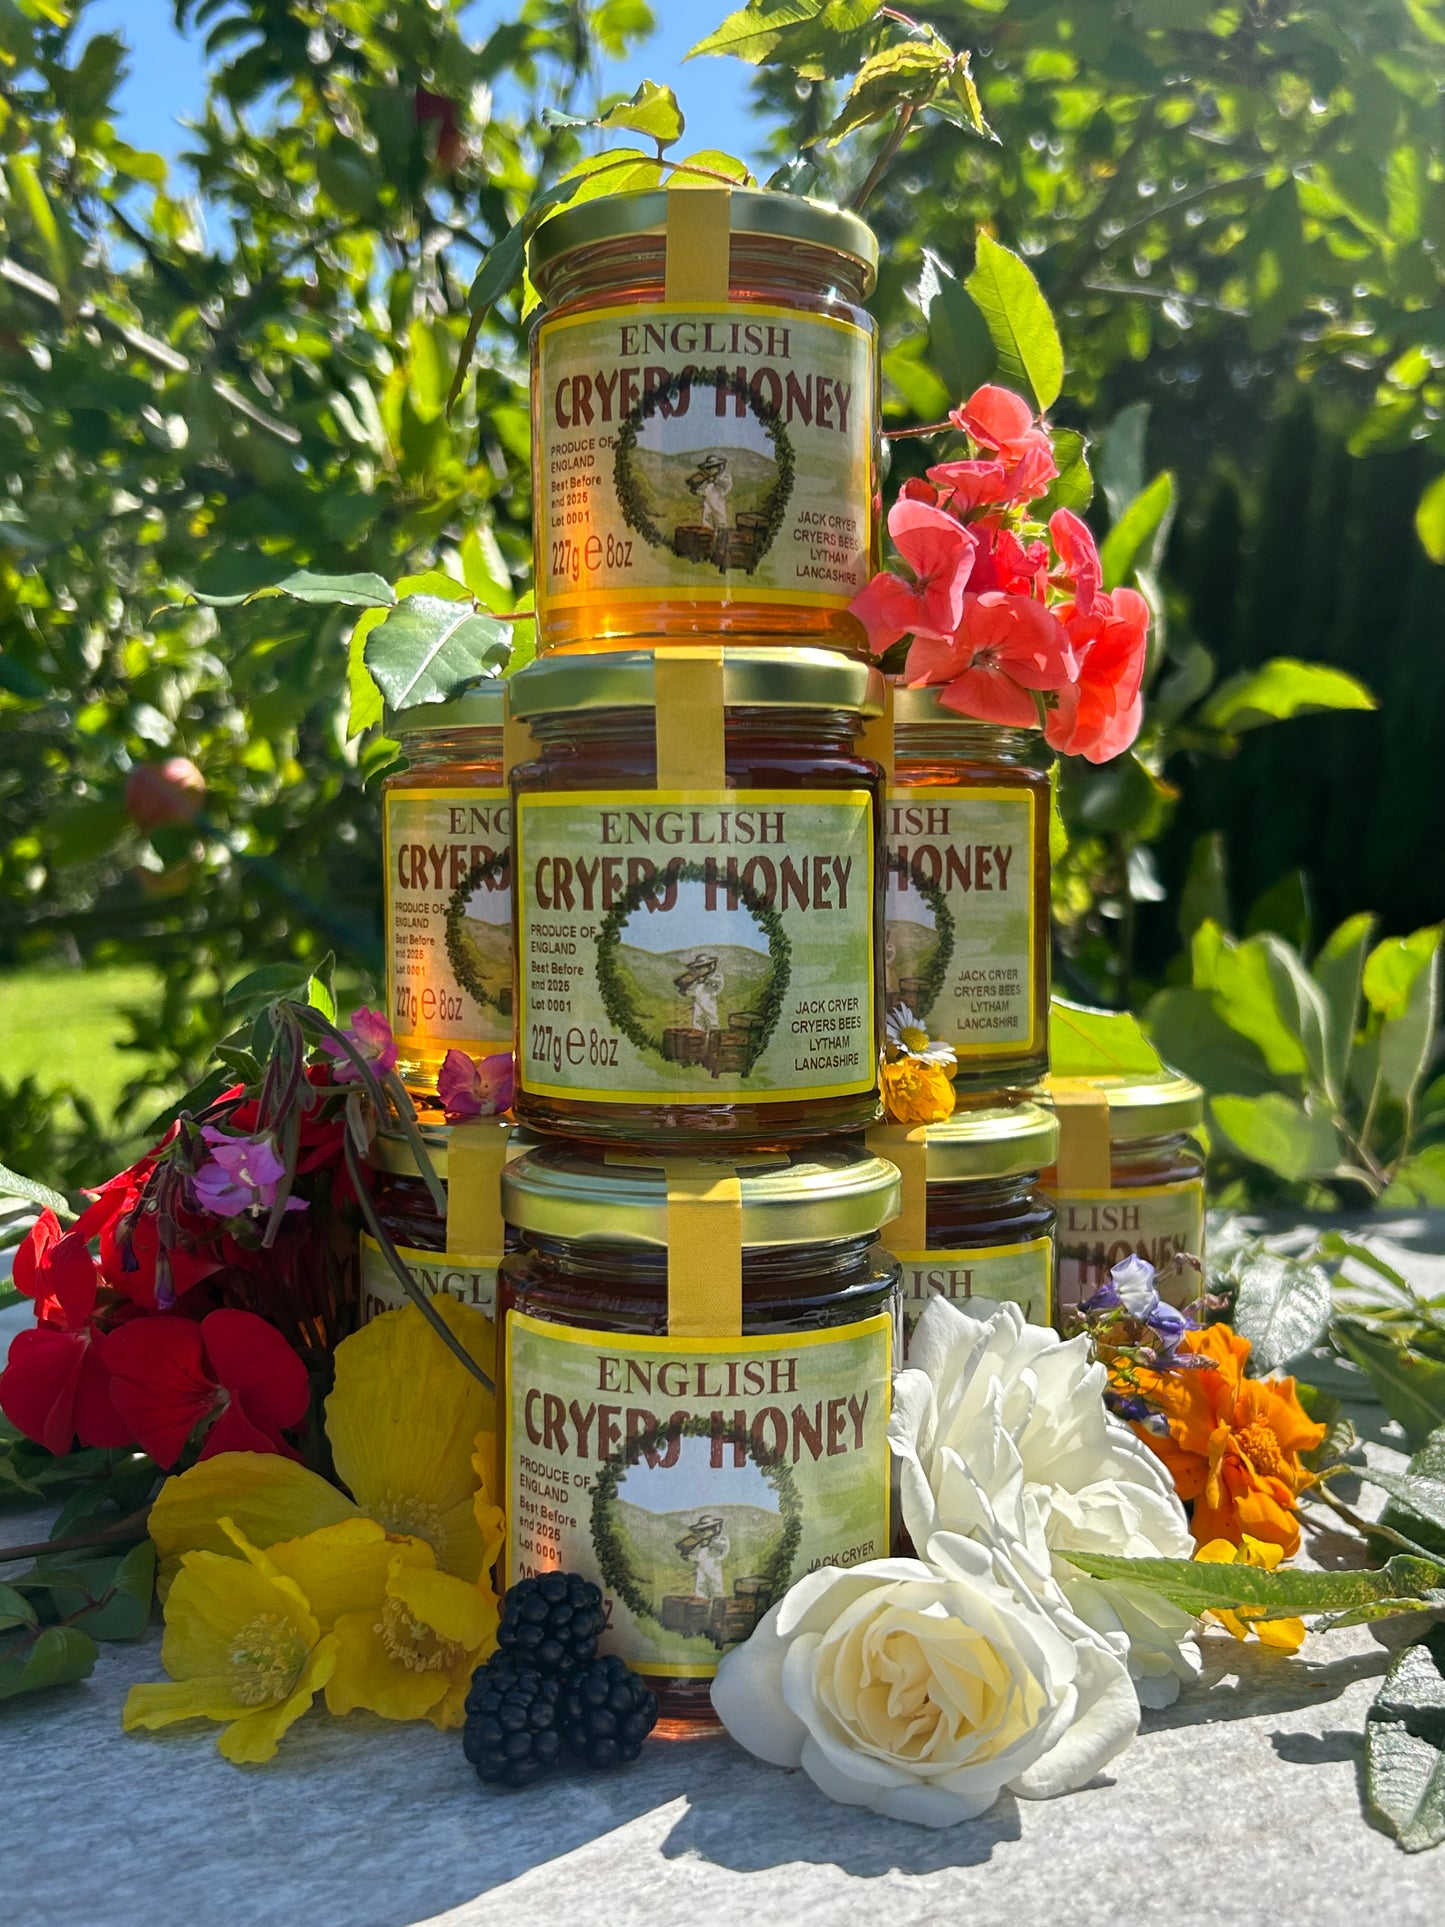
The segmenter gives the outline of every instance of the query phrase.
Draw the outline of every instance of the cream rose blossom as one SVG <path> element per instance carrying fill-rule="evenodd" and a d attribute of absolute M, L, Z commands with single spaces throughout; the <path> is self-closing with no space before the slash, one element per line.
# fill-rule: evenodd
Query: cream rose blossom
<path fill-rule="evenodd" d="M 899 1819 L 942 1828 L 983 1813 L 1005 1789 L 1026 1797 L 1049 1797 L 1082 1785 L 1127 1744 L 1138 1726 L 1138 1704 L 1121 1650 L 1068 1612 L 1046 1572 L 1033 1569 L 1022 1543 L 1007 1551 L 944 1532 L 930 1542 L 927 1562 L 896 1558 L 813 1572 L 799 1581 L 741 1645 L 724 1655 L 711 1693 L 716 1711 L 735 1739 L 763 1760 L 804 1771 L 830 1797 Z"/>
<path fill-rule="evenodd" d="M 1062 1342 L 1053 1331 L 1026 1324 L 1018 1307 L 1008 1304 L 970 1313 L 941 1296 L 928 1303 L 910 1342 L 909 1367 L 896 1379 L 889 1439 L 899 1467 L 902 1517 L 915 1546 L 924 1549 L 939 1532 L 989 1535 L 980 1517 L 980 1488 L 991 1499 L 1018 1480 L 1037 1516 L 1056 1579 L 1074 1612 L 1101 1634 L 1127 1638 L 1130 1670 L 1142 1704 L 1157 1708 L 1177 1699 L 1180 1683 L 1201 1670 L 1191 1616 L 1138 1586 L 1094 1581 L 1069 1563 L 1070 1551 L 1187 1558 L 1194 1552 L 1185 1514 L 1159 1461 L 1103 1406 L 1104 1367 L 1091 1361 L 1085 1338 Z"/>

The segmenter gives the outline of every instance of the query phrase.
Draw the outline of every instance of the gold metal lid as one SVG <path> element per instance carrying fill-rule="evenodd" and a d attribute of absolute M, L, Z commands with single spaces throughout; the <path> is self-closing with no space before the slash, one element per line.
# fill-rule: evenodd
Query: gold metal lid
<path fill-rule="evenodd" d="M 899 1211 L 900 1178 L 892 1163 L 858 1150 L 820 1146 L 794 1152 L 711 1160 L 650 1158 L 635 1152 L 586 1153 L 553 1141 L 510 1163 L 502 1176 L 503 1213 L 507 1223 L 524 1232 L 584 1243 L 665 1248 L 668 1235 L 667 1164 L 692 1171 L 702 1164 L 740 1177 L 743 1248 L 775 1247 L 872 1236 Z"/>
<path fill-rule="evenodd" d="M 1059 1126 L 1055 1115 L 1037 1104 L 1024 1102 L 1014 1105 L 993 1105 L 959 1108 L 949 1119 L 926 1128 L 927 1174 L 929 1182 L 947 1182 L 1011 1177 L 1039 1171 L 1052 1164 L 1057 1156 Z"/>
<path fill-rule="evenodd" d="M 505 686 L 500 676 L 481 681 L 447 702 L 413 705 L 393 713 L 392 726 L 399 733 L 467 728 L 503 729 Z"/>
<path fill-rule="evenodd" d="M 374 1139 L 366 1161 L 373 1169 L 397 1176 L 420 1179 L 419 1166 L 409 1140 L 401 1132 L 380 1132 Z M 426 1122 L 419 1125 L 421 1137 L 439 1177 L 445 1180 L 448 1175 L 448 1149 L 453 1127 L 449 1125 Z M 505 1118 L 476 1120 L 509 1134 L 508 1157 L 513 1159 L 533 1147 L 537 1141 L 534 1136 Z"/>
<path fill-rule="evenodd" d="M 865 292 L 872 291 L 879 257 L 877 238 L 858 216 L 827 203 L 775 191 L 736 188 L 730 191 L 730 225 L 733 233 L 794 240 L 836 252 L 856 262 L 863 271 Z M 528 273 L 541 292 L 545 292 L 549 269 L 569 253 L 586 246 L 626 237 L 661 236 L 665 230 L 671 194 L 690 191 L 682 185 L 673 190 L 663 189 L 603 196 L 565 208 L 545 219 L 530 239 L 527 256 Z"/>
<path fill-rule="evenodd" d="M 1108 1108 L 1110 1142 L 1118 1143 L 1184 1133 L 1197 1128 L 1203 1121 L 1205 1095 L 1199 1085 L 1171 1068 L 1159 1073 L 1102 1074 L 1083 1077 L 1047 1078 L 1036 1088 L 1041 1099 L 1047 1103 L 1056 1089 L 1092 1090 L 1103 1096 Z"/>
<path fill-rule="evenodd" d="M 882 714 L 884 687 L 882 675 L 869 665 L 829 649 L 728 645 L 723 653 L 723 692 L 726 707 L 791 708 L 850 711 L 866 718 Z M 655 658 L 651 651 L 542 656 L 513 676 L 509 686 L 512 715 L 519 719 L 596 709 L 652 708 L 655 701 Z"/>

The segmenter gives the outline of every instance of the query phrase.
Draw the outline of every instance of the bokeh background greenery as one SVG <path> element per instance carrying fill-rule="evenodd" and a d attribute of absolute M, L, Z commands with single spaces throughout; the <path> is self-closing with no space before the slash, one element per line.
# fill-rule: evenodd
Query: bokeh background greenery
<path fill-rule="evenodd" d="M 441 568 L 502 613 L 523 603 L 531 579 L 525 321 L 515 300 L 491 309 L 459 407 L 446 411 L 475 267 L 536 191 L 597 146 L 597 134 L 543 120 L 604 105 L 603 64 L 644 46 L 655 22 L 642 0 L 542 0 L 480 10 L 449 0 L 176 0 L 177 24 L 205 51 L 208 97 L 177 166 L 125 142 L 115 124 L 125 33 L 93 29 L 83 0 L 0 0 L 0 1160 L 61 1184 L 92 1177 L 201 1066 L 224 1022 L 219 992 L 248 967 L 336 951 L 354 994 L 374 986 L 381 963 L 377 773 L 393 753 L 380 727 L 350 734 L 347 639 L 355 612 L 279 598 L 209 605 L 302 567 L 396 577 Z M 1088 436 L 1099 481 L 1090 519 L 1157 606 L 1150 720 L 1135 756 L 1067 779 L 1056 902 L 1059 980 L 1083 1000 L 1135 1007 L 1190 980 L 1189 942 L 1203 926 L 1285 936 L 1303 953 L 1357 911 L 1402 935 L 1441 916 L 1445 804 L 1438 745 L 1445 714 L 1445 301 L 1445 9 L 1435 0 L 1342 0 L 1205 8 L 1179 0 L 954 0 L 910 12 L 967 50 L 994 141 L 930 112 L 915 117 L 868 208 L 886 249 L 878 294 L 889 427 L 940 417 L 975 365 L 967 306 L 954 298 L 982 225 L 1029 263 L 1057 318 L 1069 371 L 1054 423 Z M 816 0 L 756 69 L 745 157 L 810 157 L 812 191 L 843 201 L 868 177 L 895 120 L 819 146 L 878 9 L 864 0 Z M 152 825 L 133 772 L 182 755 L 207 785 L 199 819 Z M 684 69 L 681 102 L 711 81 L 706 56 Z M 1280 658 L 1310 667 L 1259 681 L 1260 666 Z M 894 477 L 924 458 L 899 442 Z"/>

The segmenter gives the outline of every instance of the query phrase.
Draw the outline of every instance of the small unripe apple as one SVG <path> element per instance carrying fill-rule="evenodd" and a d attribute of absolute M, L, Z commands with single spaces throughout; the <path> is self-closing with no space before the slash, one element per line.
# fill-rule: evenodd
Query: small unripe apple
<path fill-rule="evenodd" d="M 177 756 L 158 764 L 138 764 L 127 777 L 124 795 L 126 811 L 136 826 L 147 832 L 170 825 L 187 825 L 194 822 L 204 804 L 207 786 L 201 771 L 189 758 Z"/>

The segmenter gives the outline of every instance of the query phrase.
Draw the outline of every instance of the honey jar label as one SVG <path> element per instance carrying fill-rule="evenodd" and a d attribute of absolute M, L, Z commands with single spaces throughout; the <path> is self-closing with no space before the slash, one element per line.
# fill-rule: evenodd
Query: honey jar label
<path fill-rule="evenodd" d="M 763 1338 L 699 1339 L 635 1336 L 561 1326 L 512 1311 L 505 1320 L 507 1583 L 556 1568 L 582 1573 L 602 1586 L 607 1617 L 603 1646 L 643 1672 L 678 1678 L 709 1677 L 726 1649 L 742 1641 L 796 1579 L 823 1565 L 850 1566 L 889 1552 L 889 1458 L 887 1446 L 893 1319 L 885 1312 L 855 1324 Z"/>
<path fill-rule="evenodd" d="M 1027 788 L 1001 787 L 909 788 L 890 792 L 888 803 L 888 864 L 885 936 L 885 988 L 889 1008 L 906 1005 L 932 1034 L 953 1044 L 961 1061 L 1013 1055 L 1043 1047 L 1042 1020 L 1034 993 L 1037 929 L 1033 866 L 1035 798 Z"/>
<path fill-rule="evenodd" d="M 741 1096 L 758 1104 L 871 1091 L 876 1083 L 873 811 L 867 790 L 576 792 L 521 796 L 517 812 L 519 982 L 518 1073 L 524 1091 L 577 1100 L 647 1104 L 660 1098 L 711 1105 Z"/>
<path fill-rule="evenodd" d="M 399 1247 L 398 1254 L 422 1290 L 432 1297 L 446 1294 L 483 1313 L 490 1321 L 494 1316 L 499 1255 L 475 1256 Z M 360 1322 L 364 1324 L 381 1313 L 400 1308 L 411 1301 L 374 1239 L 364 1232 L 360 1239 Z"/>
<path fill-rule="evenodd" d="M 1147 1187 L 1080 1192 L 1056 1197 L 1058 1258 L 1057 1296 L 1059 1316 L 1066 1316 L 1104 1284 L 1113 1266 L 1134 1255 L 1143 1258 L 1164 1274 L 1178 1255 L 1187 1253 L 1202 1259 L 1204 1234 L 1204 1185 L 1198 1177 Z M 1199 1278 L 1190 1268 L 1160 1278 L 1161 1295 L 1182 1305 L 1199 1295 Z"/>
<path fill-rule="evenodd" d="M 476 1056 L 511 1048 L 513 1033 L 510 836 L 512 808 L 506 789 L 422 788 L 388 791 L 384 803 L 388 991 L 392 1025 L 401 1056 L 459 1048 Z"/>
<path fill-rule="evenodd" d="M 905 1329 L 910 1336 L 930 1298 L 940 1295 L 959 1302 L 977 1299 L 992 1303 L 1011 1302 L 1019 1306 L 1028 1322 L 1046 1326 L 1052 1322 L 1053 1239 L 1046 1236 L 1011 1245 L 894 1253 L 901 1265 Z"/>
<path fill-rule="evenodd" d="M 738 601 L 840 608 L 863 588 L 871 573 L 874 419 L 873 343 L 869 334 L 850 323 L 779 306 L 708 308 L 662 303 L 604 309 L 543 322 L 538 337 L 537 565 L 539 606 L 563 609 L 597 599 L 649 601 L 679 596 L 698 603 Z"/>

